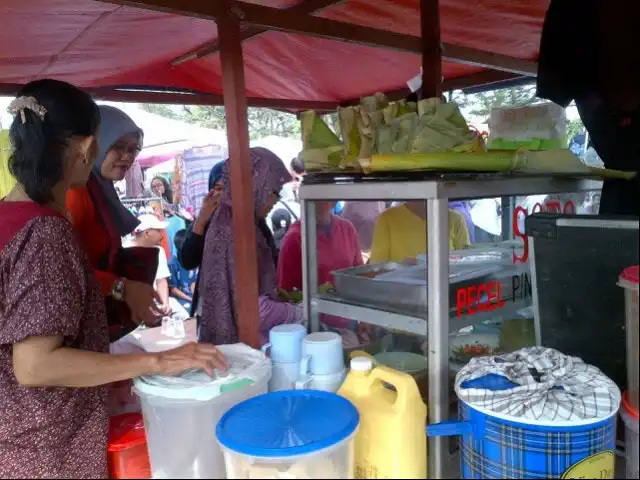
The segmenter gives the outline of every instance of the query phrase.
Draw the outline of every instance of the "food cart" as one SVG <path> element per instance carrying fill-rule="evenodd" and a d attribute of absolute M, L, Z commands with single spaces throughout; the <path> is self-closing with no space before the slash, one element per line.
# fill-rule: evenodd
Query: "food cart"
<path fill-rule="evenodd" d="M 37 7 L 46 28 L 29 36 L 29 47 L 42 53 L 43 60 L 17 61 L 10 72 L 0 76 L 0 93 L 15 94 L 21 84 L 36 76 L 56 77 L 76 83 L 103 99 L 155 103 L 224 104 L 227 113 L 232 188 L 241 194 L 233 196 L 233 208 L 240 214 L 235 217 L 236 280 L 244 291 L 238 298 L 258 298 L 254 224 L 246 109 L 248 105 L 299 111 L 333 111 L 337 106 L 353 104 L 360 95 L 386 90 L 390 99 L 400 99 L 409 94 L 403 83 L 422 67 L 424 97 L 435 97 L 448 90 L 535 76 L 539 29 L 547 2 L 532 2 L 513 15 L 509 1 L 482 9 L 461 0 L 439 12 L 438 0 L 421 0 L 412 6 L 394 0 L 375 7 L 364 1 L 309 0 L 293 5 L 286 1 L 248 3 L 232 1 L 202 2 L 167 0 L 127 0 L 42 2 L 35 0 L 20 0 L 4 6 L 7 57 L 21 58 L 22 46 L 9 40 L 25 38 L 19 33 L 29 27 L 24 12 Z M 597 182 L 546 177 L 424 176 L 420 178 L 382 179 L 330 179 L 306 182 L 301 191 L 305 214 L 304 257 L 306 307 L 313 329 L 318 329 L 317 313 L 329 313 L 428 337 L 429 382 L 429 421 L 436 422 L 448 419 L 448 346 L 450 329 L 474 324 L 489 315 L 452 317 L 449 296 L 449 251 L 443 235 L 448 229 L 447 206 L 451 199 L 502 197 L 540 193 L 563 193 L 598 189 Z M 346 300 L 334 294 L 318 294 L 315 257 L 314 201 L 323 200 L 426 200 L 428 204 L 428 306 L 420 315 Z M 258 302 L 242 302 L 238 307 L 238 325 L 242 342 L 258 345 Z M 429 441 L 429 475 L 433 478 L 449 477 L 450 453 L 445 440 L 437 438 Z M 89 57 L 83 47 L 96 48 L 99 44 L 101 65 L 78 66 L 79 58 Z M 116 49 L 102 41 L 110 26 L 124 32 Z M 61 13 L 75 15 L 84 28 L 63 28 Z M 526 300 L 507 307 L 515 309 L 528 304 Z M 444 38 L 456 43 L 440 43 L 441 24 Z M 482 49 L 466 47 L 476 40 Z M 243 50 L 242 41 L 253 39 Z M 505 226 L 509 225 L 510 215 L 505 215 Z"/>
<path fill-rule="evenodd" d="M 319 329 L 319 314 L 334 315 L 427 338 L 429 379 L 428 392 L 429 423 L 447 420 L 450 416 L 450 334 L 469 326 L 478 325 L 497 317 L 506 317 L 532 305 L 533 294 L 507 296 L 503 306 L 491 305 L 483 309 L 481 304 L 454 304 L 450 299 L 460 298 L 457 289 L 468 289 L 470 285 L 455 284 L 450 278 L 450 255 L 448 241 L 448 202 L 457 199 L 507 197 L 536 194 L 554 194 L 599 190 L 601 181 L 545 177 L 468 175 L 456 174 L 435 176 L 426 174 L 421 178 L 397 181 L 382 178 L 365 181 L 348 181 L 343 177 L 340 182 L 324 182 L 304 183 L 300 190 L 305 220 L 303 233 L 304 297 L 312 331 Z M 417 302 L 401 305 L 409 293 L 398 284 L 385 284 L 380 291 L 371 291 L 376 285 L 366 285 L 366 280 L 355 287 L 363 294 L 360 298 L 346 288 L 347 298 L 336 291 L 319 293 L 317 275 L 315 201 L 338 200 L 423 200 L 427 202 L 428 230 L 426 297 L 422 305 Z M 435 478 L 456 478 L 459 474 L 456 470 L 456 449 L 450 447 L 446 439 L 435 438 L 429 442 L 430 474 Z M 520 278 L 518 273 L 508 272 L 510 278 Z M 478 279 L 472 286 L 476 288 L 483 284 Z M 388 292 L 381 301 L 380 296 L 384 290 Z"/>

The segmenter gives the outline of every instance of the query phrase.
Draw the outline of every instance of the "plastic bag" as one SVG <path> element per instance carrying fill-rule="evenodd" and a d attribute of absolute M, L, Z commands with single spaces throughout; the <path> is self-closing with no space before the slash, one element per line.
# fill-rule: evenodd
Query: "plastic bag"
<path fill-rule="evenodd" d="M 489 120 L 489 149 L 505 149 L 514 150 L 520 148 L 525 148 L 529 150 L 544 150 L 554 148 L 567 148 L 566 127 L 566 114 L 564 108 L 549 102 L 543 104 L 514 108 L 496 108 L 492 109 Z"/>
<path fill-rule="evenodd" d="M 166 396 L 176 399 L 184 398 L 207 401 L 229 391 L 259 382 L 268 382 L 271 375 L 271 362 L 263 352 L 254 349 L 244 344 L 219 345 L 218 349 L 224 354 L 229 366 L 225 372 L 216 371 L 215 376 L 211 377 L 202 370 L 196 369 L 187 370 L 180 375 L 172 376 L 145 376 L 136 380 L 136 390 L 146 392 L 153 390 L 157 396 Z"/>

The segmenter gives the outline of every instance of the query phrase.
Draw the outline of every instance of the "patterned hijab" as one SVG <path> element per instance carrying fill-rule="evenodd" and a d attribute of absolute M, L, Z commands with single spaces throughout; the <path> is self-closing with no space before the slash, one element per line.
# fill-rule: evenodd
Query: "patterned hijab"
<path fill-rule="evenodd" d="M 214 214 L 207 231 L 200 274 L 200 292 L 202 299 L 202 311 L 199 341 L 216 344 L 233 343 L 238 341 L 237 328 L 235 318 L 235 296 L 234 285 L 235 265 L 233 254 L 232 196 L 229 171 L 229 159 L 223 165 L 222 176 L 224 191 L 220 205 Z M 292 178 L 282 160 L 272 152 L 263 148 L 252 148 L 250 152 L 253 167 L 252 176 L 254 203 L 254 210 L 256 217 L 256 242 L 258 266 L 259 295 L 276 295 L 276 266 L 272 255 L 271 240 L 258 225 L 264 215 L 264 211 L 270 196 L 280 191 L 284 184 L 290 182 Z"/>

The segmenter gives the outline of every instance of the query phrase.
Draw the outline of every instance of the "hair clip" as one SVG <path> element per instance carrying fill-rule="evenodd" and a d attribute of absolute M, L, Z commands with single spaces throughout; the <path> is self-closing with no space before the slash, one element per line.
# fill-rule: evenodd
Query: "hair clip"
<path fill-rule="evenodd" d="M 26 124 L 26 119 L 24 111 L 26 109 L 32 110 L 42 121 L 47 113 L 47 109 L 38 103 L 38 101 L 33 97 L 20 96 L 13 100 L 8 107 L 7 111 L 14 116 L 20 113 L 22 123 Z"/>

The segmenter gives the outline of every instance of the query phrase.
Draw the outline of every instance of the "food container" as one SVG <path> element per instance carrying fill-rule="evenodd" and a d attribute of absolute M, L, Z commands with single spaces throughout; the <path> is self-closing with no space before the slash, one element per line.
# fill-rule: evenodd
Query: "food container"
<path fill-rule="evenodd" d="M 427 266 L 423 263 L 411 265 L 388 262 L 332 271 L 336 293 L 344 299 L 397 309 L 407 312 L 423 312 L 427 305 Z M 490 263 L 485 264 L 481 263 L 451 263 L 449 269 L 450 297 L 450 305 L 457 305 L 457 290 L 494 281 L 500 284 L 500 300 L 509 300 L 508 296 L 512 291 L 512 278 L 521 274 L 519 268 Z"/>
<path fill-rule="evenodd" d="M 625 289 L 625 301 L 626 321 L 625 325 L 627 341 L 627 376 L 628 382 L 627 389 L 630 405 L 636 412 L 639 407 L 639 364 L 638 360 L 639 356 L 639 298 L 639 267 L 636 265 L 625 269 L 620 276 L 618 284 Z"/>
<path fill-rule="evenodd" d="M 256 397 L 241 403 L 230 409 L 222 418 L 216 427 L 216 434 L 223 450 L 228 479 L 354 479 L 354 442 L 359 423 L 359 416 L 355 407 L 347 400 L 333 393 L 309 390 L 296 390 L 270 393 Z"/>
<path fill-rule="evenodd" d="M 428 400 L 428 364 L 426 356 L 408 352 L 396 352 L 381 352 L 373 357 L 376 364 L 386 366 L 392 369 L 411 375 L 415 380 L 421 395 L 424 400 Z M 353 357 L 363 354 L 361 352 L 354 352 Z M 392 386 L 388 385 L 388 388 L 393 388 Z"/>
<path fill-rule="evenodd" d="M 638 410 L 633 408 L 629 403 L 628 391 L 623 396 L 622 406 L 620 410 L 620 414 L 625 424 L 625 445 L 626 467 L 626 479 L 632 479 L 639 478 L 639 423 Z"/>
<path fill-rule="evenodd" d="M 140 413 L 129 413 L 111 417 L 109 426 L 108 449 L 108 466 L 110 479 L 147 479 L 151 478 L 151 472 L 143 419 Z"/>
<path fill-rule="evenodd" d="M 455 379 L 455 389 L 459 402 L 458 420 L 428 425 L 428 436 L 459 436 L 460 446 L 461 478 L 477 479 L 518 478 L 538 479 L 547 478 L 614 478 L 617 414 L 620 401 L 620 392 L 615 384 L 596 368 L 554 350 L 541 347 L 531 347 L 497 357 L 475 358 L 460 370 Z M 558 390 L 572 392 L 559 394 Z"/>
<path fill-rule="evenodd" d="M 450 356 L 450 360 L 459 364 L 465 364 L 473 358 L 479 356 L 493 355 L 497 350 L 499 345 L 499 332 L 497 329 L 487 328 L 483 331 L 479 328 L 474 327 L 468 332 L 461 332 L 451 335 L 449 340 Z"/>
<path fill-rule="evenodd" d="M 204 371 L 192 370 L 175 377 L 152 376 L 137 378 L 134 383 L 134 390 L 140 397 L 146 431 L 153 478 L 225 478 L 224 460 L 215 435 L 215 426 L 224 413 L 235 405 L 247 399 L 267 392 L 271 373 L 271 363 L 263 353 L 241 344 L 233 345 L 223 345 L 219 347 L 229 363 L 229 369 L 225 376 L 210 377 Z"/>

